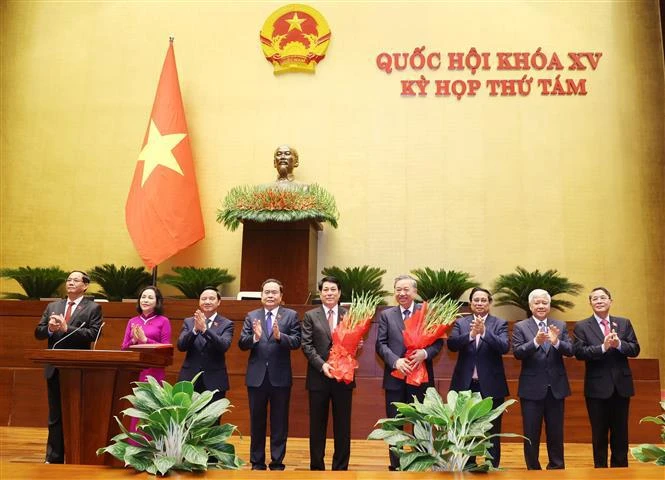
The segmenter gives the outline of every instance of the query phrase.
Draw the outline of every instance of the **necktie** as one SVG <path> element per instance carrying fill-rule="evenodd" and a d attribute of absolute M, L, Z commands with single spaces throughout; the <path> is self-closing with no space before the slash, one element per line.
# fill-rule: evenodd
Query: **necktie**
<path fill-rule="evenodd" d="M 606 336 L 610 334 L 609 321 L 608 323 L 607 319 L 603 319 L 600 323 L 602 324 L 603 328 L 604 335 Z"/>
<path fill-rule="evenodd" d="M 547 333 L 547 327 L 545 323 L 546 322 L 541 321 L 540 323 L 539 321 L 539 328 L 541 332 Z M 541 346 L 546 353 L 549 351 L 550 345 L 549 341 L 547 339 Z"/>
<path fill-rule="evenodd" d="M 64 318 L 66 323 L 68 323 L 71 317 L 73 306 L 76 303 L 73 301 L 69 301 L 68 304 L 65 314 L 65 316 Z"/>
<path fill-rule="evenodd" d="M 331 333 L 333 332 L 335 326 L 334 321 L 334 312 L 331 308 L 330 310 L 328 310 L 327 318 Z"/>
<path fill-rule="evenodd" d="M 409 319 L 410 313 L 411 313 L 409 309 L 405 309 L 403 313 L 403 318 L 405 321 L 408 317 Z"/>
<path fill-rule="evenodd" d="M 272 329 L 272 312 L 270 311 L 268 311 L 266 317 L 267 335 L 268 336 L 270 336 Z"/>
<path fill-rule="evenodd" d="M 211 328 L 213 322 L 211 318 L 208 318 L 206 321 L 206 328 L 209 329 Z"/>

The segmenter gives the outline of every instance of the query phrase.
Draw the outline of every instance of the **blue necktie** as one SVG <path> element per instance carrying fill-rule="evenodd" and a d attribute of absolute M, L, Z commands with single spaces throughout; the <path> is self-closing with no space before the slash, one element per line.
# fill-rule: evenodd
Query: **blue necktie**
<path fill-rule="evenodd" d="M 405 309 L 403 313 L 403 318 L 405 321 L 408 317 L 409 319 L 410 313 L 411 313 L 409 309 Z"/>
<path fill-rule="evenodd" d="M 550 346 L 549 339 L 548 339 L 541 345 L 546 354 L 549 350 Z M 547 333 L 547 328 L 545 322 L 541 321 L 539 324 L 540 330 L 541 331 L 545 333 Z"/>
<path fill-rule="evenodd" d="M 270 311 L 268 311 L 266 317 L 267 332 L 267 336 L 270 336 L 272 329 L 272 312 Z"/>

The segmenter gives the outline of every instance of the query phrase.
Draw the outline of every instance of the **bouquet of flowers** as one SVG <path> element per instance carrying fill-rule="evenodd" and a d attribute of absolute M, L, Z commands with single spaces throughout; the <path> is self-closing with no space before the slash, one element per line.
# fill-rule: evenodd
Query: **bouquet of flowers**
<path fill-rule="evenodd" d="M 333 344 L 327 362 L 333 367 L 332 375 L 338 382 L 351 383 L 354 378 L 354 372 L 358 367 L 358 363 L 355 357 L 358 346 L 361 340 L 367 333 L 371 325 L 371 320 L 375 313 L 377 305 L 381 302 L 381 297 L 367 293 L 356 295 L 355 292 L 352 296 L 352 303 L 347 312 L 332 333 Z"/>
<path fill-rule="evenodd" d="M 403 333 L 406 350 L 405 358 L 409 358 L 415 350 L 426 348 L 439 338 L 446 338 L 448 332 L 452 327 L 458 315 L 460 306 L 459 302 L 443 296 L 444 297 L 436 297 L 428 302 L 424 303 L 421 309 L 417 310 L 408 318 L 404 322 L 404 329 Z M 428 374 L 425 364 L 421 362 L 406 377 L 402 372 L 395 370 L 390 374 L 397 378 L 402 379 L 406 378 L 406 382 L 411 385 L 418 386 L 429 381 Z"/>

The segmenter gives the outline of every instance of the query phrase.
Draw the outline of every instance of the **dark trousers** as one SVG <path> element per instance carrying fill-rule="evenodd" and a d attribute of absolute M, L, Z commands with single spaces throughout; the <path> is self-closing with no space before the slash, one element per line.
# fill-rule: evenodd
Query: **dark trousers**
<path fill-rule="evenodd" d="M 494 437 L 490 439 L 492 445 L 488 450 L 489 455 L 492 457 L 491 462 L 494 468 L 499 468 L 501 453 L 501 448 L 500 437 Z M 489 432 L 489 434 L 497 434 L 501 432 L 502 418 L 502 414 L 499 417 L 495 419 Z M 493 402 L 492 408 L 495 409 L 504 402 L 505 398 L 503 397 L 492 398 Z M 480 386 L 478 382 L 472 380 L 470 387 L 470 391 L 480 393 Z M 471 457 L 468 463 L 475 463 L 475 457 Z"/>
<path fill-rule="evenodd" d="M 401 389 L 391 390 L 385 390 L 386 416 L 389 417 L 395 417 L 397 414 L 397 409 L 391 402 L 395 402 L 412 403 L 415 395 L 417 399 L 422 402 L 427 388 L 434 385 L 427 384 L 416 387 L 403 382 Z M 389 470 L 396 470 L 400 467 L 399 458 L 391 451 L 389 452 L 390 462 Z"/>
<path fill-rule="evenodd" d="M 591 423 L 594 466 L 598 468 L 608 468 L 608 434 L 611 451 L 610 462 L 610 467 L 628 467 L 628 417 L 630 397 L 620 397 L 615 390 L 609 399 L 598 399 L 585 397 L 588 414 Z"/>
<path fill-rule="evenodd" d="M 56 369 L 53 375 L 47 379 L 47 394 L 49 411 L 48 412 L 48 434 L 45 460 L 50 463 L 64 463 L 65 459 L 64 440 L 61 409 L 61 398 L 59 378 L 59 371 Z"/>
<path fill-rule="evenodd" d="M 332 463 L 332 470 L 347 470 L 350 456 L 352 394 L 353 390 L 331 379 L 322 390 L 309 390 L 310 434 L 309 442 L 310 454 L 310 470 L 326 470 L 324 461 L 329 411 L 330 402 L 332 405 L 334 448 Z"/>
<path fill-rule="evenodd" d="M 531 400 L 520 398 L 522 413 L 524 436 L 528 438 L 530 442 L 524 441 L 524 454 L 527 470 L 540 470 L 539 453 L 540 438 L 543 418 L 545 422 L 547 448 L 549 461 L 546 469 L 565 469 L 564 454 L 564 436 L 563 432 L 564 410 L 564 399 L 555 399 L 549 387 L 546 396 L 543 400 Z"/>
<path fill-rule="evenodd" d="M 262 470 L 266 469 L 265 457 L 266 427 L 268 404 L 270 405 L 270 445 L 271 461 L 268 467 L 272 470 L 284 470 L 283 460 L 285 455 L 288 434 L 289 406 L 291 387 L 275 387 L 271 385 L 267 371 L 261 387 L 248 387 L 248 394 L 250 414 L 250 429 L 251 433 L 250 450 L 250 461 L 253 469 Z"/>

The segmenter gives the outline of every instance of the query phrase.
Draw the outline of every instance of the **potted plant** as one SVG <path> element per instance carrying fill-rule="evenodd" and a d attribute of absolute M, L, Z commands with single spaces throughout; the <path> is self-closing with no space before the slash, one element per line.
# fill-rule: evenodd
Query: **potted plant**
<path fill-rule="evenodd" d="M 152 280 L 151 272 L 146 271 L 144 267 L 136 267 L 122 266 L 118 268 L 113 264 L 104 264 L 90 269 L 89 274 L 91 279 L 103 288 L 98 295 L 111 301 L 120 301 L 125 298 L 137 298 L 139 291 L 144 287 L 150 284 Z"/>
<path fill-rule="evenodd" d="M 209 468 L 222 469 L 238 469 L 244 462 L 235 455 L 235 446 L 226 442 L 237 429 L 233 424 L 215 424 L 221 415 L 227 412 L 231 402 L 226 398 L 210 403 L 214 392 L 208 391 L 201 393 L 195 392 L 193 384 L 201 373 L 191 381 L 184 381 L 171 385 L 163 380 L 161 385 L 150 375 L 146 382 L 135 382 L 134 394 L 123 397 L 133 405 L 121 413 L 139 419 L 138 432 L 129 432 L 115 416 L 122 432 L 114 437 L 111 445 L 97 450 L 98 455 L 108 453 L 139 471 L 164 475 L 172 469 L 188 471 L 204 471 Z"/>
<path fill-rule="evenodd" d="M 28 267 L 8 268 L 4 268 L 0 269 L 0 276 L 4 278 L 9 278 L 15 280 L 21 287 L 26 294 L 14 293 L 6 293 L 3 298 L 16 299 L 23 299 L 21 300 L 58 297 L 58 291 L 64 283 L 68 273 L 58 267 Z"/>
<path fill-rule="evenodd" d="M 209 286 L 217 287 L 235 280 L 235 276 L 229 274 L 227 269 L 216 268 L 210 267 L 200 268 L 192 266 L 176 266 L 171 269 L 177 274 L 166 274 L 160 277 L 159 281 L 176 288 L 187 298 L 192 299 L 198 299 L 203 288 Z"/>
<path fill-rule="evenodd" d="M 641 444 L 631 449 L 631 455 L 639 461 L 645 463 L 650 463 L 652 462 L 660 466 L 665 466 L 665 448 L 650 444 Z M 663 443 L 665 443 L 665 413 L 664 413 L 656 417 L 650 416 L 645 417 L 640 420 L 640 423 L 649 422 L 657 424 L 661 426 L 661 434 L 660 436 Z M 661 408 L 665 411 L 665 401 L 661 401 L 660 404 Z"/>
<path fill-rule="evenodd" d="M 572 282 L 559 274 L 557 270 L 551 269 L 541 273 L 538 269 L 532 272 L 528 271 L 519 265 L 514 273 L 500 275 L 494 283 L 494 290 L 495 304 L 499 306 L 510 305 L 515 306 L 525 311 L 528 318 L 532 313 L 529 308 L 528 295 L 533 289 L 544 289 L 552 296 L 551 308 L 564 312 L 566 308 L 571 308 L 575 305 L 569 301 L 554 297 L 564 294 L 573 295 L 578 295 L 583 287 L 581 284 Z"/>
<path fill-rule="evenodd" d="M 447 271 L 444 269 L 434 270 L 426 266 L 424 269 L 416 269 L 411 271 L 417 282 L 418 294 L 424 302 L 433 298 L 447 295 L 449 299 L 458 300 L 468 289 L 480 286 L 480 283 L 473 280 L 473 276 L 466 272 L 454 270 Z"/>
<path fill-rule="evenodd" d="M 361 267 L 349 267 L 342 269 L 336 266 L 327 267 L 322 269 L 321 274 L 325 276 L 334 276 L 340 281 L 342 293 L 340 302 L 351 302 L 353 294 L 359 295 L 364 294 L 372 296 L 384 297 L 390 293 L 383 289 L 382 277 L 387 271 L 377 267 L 372 267 L 365 265 Z M 382 300 L 381 304 L 386 304 Z"/>
<path fill-rule="evenodd" d="M 493 420 L 503 413 L 515 400 L 511 398 L 493 410 L 491 397 L 481 398 L 480 393 L 467 391 L 458 392 L 450 390 L 445 404 L 434 387 L 426 389 L 425 399 L 421 404 L 414 396 L 414 403 L 394 402 L 398 412 L 396 418 L 385 418 L 378 420 L 376 429 L 371 432 L 368 439 L 384 440 L 400 459 L 400 471 L 460 471 L 467 470 L 486 471 L 492 468 L 488 451 L 491 444 L 488 440 L 494 436 L 513 437 L 524 437 L 513 433 L 489 434 Z M 484 463 L 472 466 L 467 464 L 471 456 L 485 456 Z M 401 429 L 406 425 L 412 425 L 413 434 Z"/>

